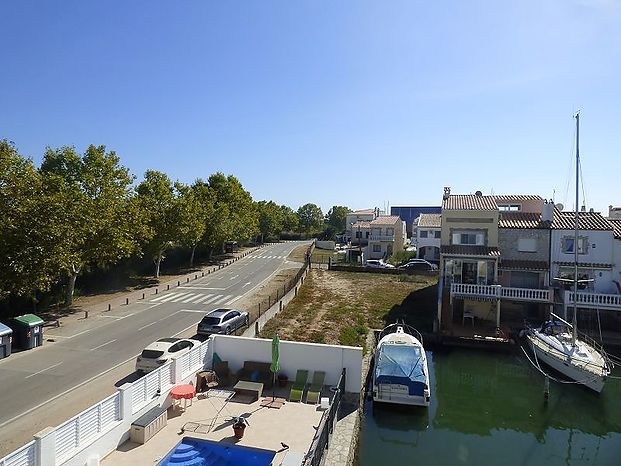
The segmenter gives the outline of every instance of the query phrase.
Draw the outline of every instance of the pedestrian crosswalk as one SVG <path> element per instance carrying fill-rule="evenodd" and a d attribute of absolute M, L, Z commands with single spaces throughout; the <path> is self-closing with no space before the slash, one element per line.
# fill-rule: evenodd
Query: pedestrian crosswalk
<path fill-rule="evenodd" d="M 213 305 L 229 305 L 238 299 L 238 297 L 233 295 L 226 295 L 207 293 L 209 294 L 192 292 L 179 292 L 177 291 L 169 293 L 150 299 L 150 302 L 157 303 L 175 303 Z"/>
<path fill-rule="evenodd" d="M 275 255 L 259 255 L 253 256 L 255 255 L 251 256 L 251 257 L 259 259 L 283 259 L 287 256 Z"/>

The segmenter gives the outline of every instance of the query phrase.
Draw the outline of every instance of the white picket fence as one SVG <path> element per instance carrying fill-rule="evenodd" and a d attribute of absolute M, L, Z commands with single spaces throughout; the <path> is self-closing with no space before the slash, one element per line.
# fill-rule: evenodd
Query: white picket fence
<path fill-rule="evenodd" d="M 56 428 L 55 436 L 56 440 L 56 457 L 57 463 L 62 463 L 62 461 L 72 456 L 77 449 L 89 444 L 103 432 L 104 432 L 121 420 L 120 405 L 120 393 L 116 393 L 84 411 Z"/>
<path fill-rule="evenodd" d="M 181 368 L 181 374 L 182 378 L 186 378 L 198 369 L 203 366 L 205 356 L 208 350 L 208 342 L 206 342 L 194 348 L 188 353 L 184 355 L 180 358 Z"/>
<path fill-rule="evenodd" d="M 132 407 L 132 414 L 136 413 L 156 397 L 171 388 L 174 384 L 174 367 L 171 360 L 168 363 L 157 369 L 147 374 L 133 383 L 131 387 Z"/>
<path fill-rule="evenodd" d="M 6 456 L 0 460 L 0 466 L 35 466 L 35 442 L 31 440 L 31 442 L 23 446 L 17 450 Z"/>

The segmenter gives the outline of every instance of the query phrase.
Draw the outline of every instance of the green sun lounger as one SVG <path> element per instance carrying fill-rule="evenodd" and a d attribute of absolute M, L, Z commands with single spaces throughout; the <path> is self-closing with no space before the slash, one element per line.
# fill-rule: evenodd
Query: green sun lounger
<path fill-rule="evenodd" d="M 304 390 L 307 382 L 308 376 L 308 370 L 297 370 L 296 377 L 295 381 L 292 387 L 290 392 L 289 401 L 300 402 L 303 396 Z"/>
<path fill-rule="evenodd" d="M 324 382 L 325 376 L 325 371 L 315 371 L 313 375 L 313 379 L 311 384 L 308 390 L 307 395 L 306 402 L 308 403 L 317 404 L 319 401 L 319 399 Z"/>

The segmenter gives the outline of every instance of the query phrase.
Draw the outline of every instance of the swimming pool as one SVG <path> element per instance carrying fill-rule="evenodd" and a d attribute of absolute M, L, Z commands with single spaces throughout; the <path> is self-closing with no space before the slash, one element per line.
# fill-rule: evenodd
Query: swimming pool
<path fill-rule="evenodd" d="M 213 465 L 222 466 L 251 466 L 267 466 L 271 465 L 276 453 L 274 451 L 252 448 L 205 440 L 192 437 L 184 437 L 158 464 L 158 466 L 209 466 Z"/>

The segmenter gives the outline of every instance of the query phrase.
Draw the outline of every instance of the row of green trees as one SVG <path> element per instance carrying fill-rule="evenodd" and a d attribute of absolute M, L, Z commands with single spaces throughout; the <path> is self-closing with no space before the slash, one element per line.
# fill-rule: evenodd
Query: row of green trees
<path fill-rule="evenodd" d="M 77 279 L 84 271 L 94 267 L 107 268 L 128 257 L 145 256 L 153 258 L 155 276 L 159 277 L 161 264 L 170 249 L 181 247 L 188 250 L 191 266 L 198 246 L 210 252 L 220 250 L 225 241 L 247 242 L 277 237 L 283 232 L 295 232 L 330 238 L 344 230 L 347 207 L 335 206 L 324 216 L 320 208 L 311 202 L 294 211 L 290 207 L 269 201 L 254 201 L 251 195 L 234 176 L 214 173 L 207 180 L 199 179 L 190 185 L 172 181 L 165 173 L 148 169 L 140 182 L 123 166 L 114 151 L 106 151 L 105 146 L 90 146 L 80 155 L 74 147 L 47 148 L 39 168 L 19 153 L 13 144 L 6 140 L 0 140 L 0 298 L 34 296 L 38 292 L 45 292 L 62 280 L 66 285 L 66 304 L 71 304 Z"/>

